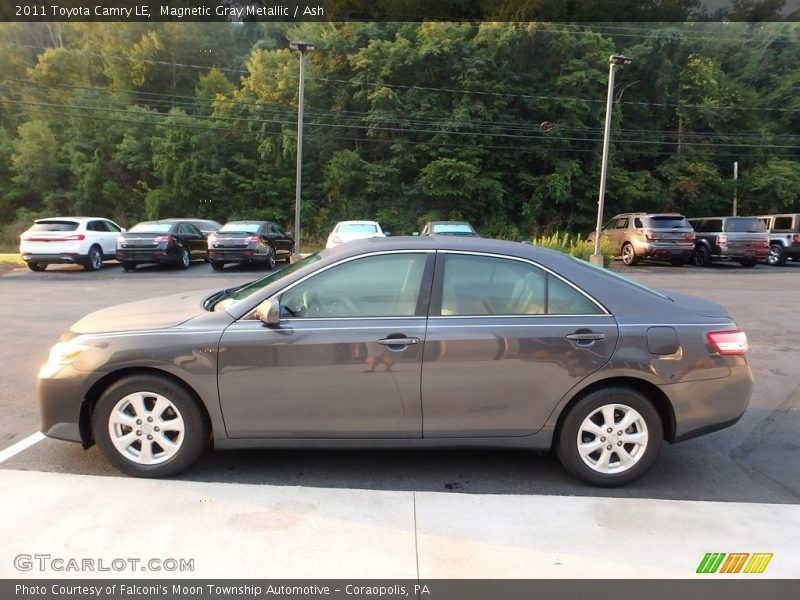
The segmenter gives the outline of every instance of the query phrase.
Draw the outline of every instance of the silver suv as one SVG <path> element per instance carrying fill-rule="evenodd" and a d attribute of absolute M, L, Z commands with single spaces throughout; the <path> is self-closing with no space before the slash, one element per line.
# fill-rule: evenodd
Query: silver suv
<path fill-rule="evenodd" d="M 683 266 L 688 262 L 694 250 L 695 235 L 692 227 L 683 215 L 675 213 L 665 213 L 655 214 L 643 213 L 625 213 L 614 216 L 604 227 L 603 234 L 609 238 L 616 254 L 621 255 L 624 265 L 636 265 L 640 259 L 665 259 L 675 266 Z"/>
<path fill-rule="evenodd" d="M 780 266 L 785 264 L 787 259 L 800 260 L 800 214 L 789 214 L 767 215 L 757 217 L 764 222 L 769 235 L 770 248 L 766 260 L 766 264 L 774 266 Z"/>

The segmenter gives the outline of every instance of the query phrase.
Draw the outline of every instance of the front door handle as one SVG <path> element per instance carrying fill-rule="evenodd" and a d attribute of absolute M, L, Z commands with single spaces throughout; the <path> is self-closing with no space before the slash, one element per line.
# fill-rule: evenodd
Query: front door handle
<path fill-rule="evenodd" d="M 382 345 L 389 346 L 406 346 L 418 344 L 421 339 L 414 337 L 390 338 L 377 339 L 377 343 Z"/>
<path fill-rule="evenodd" d="M 568 334 L 566 338 L 573 341 L 595 341 L 600 340 L 605 338 L 605 334 L 597 332 L 588 332 L 584 333 L 578 333 Z"/>

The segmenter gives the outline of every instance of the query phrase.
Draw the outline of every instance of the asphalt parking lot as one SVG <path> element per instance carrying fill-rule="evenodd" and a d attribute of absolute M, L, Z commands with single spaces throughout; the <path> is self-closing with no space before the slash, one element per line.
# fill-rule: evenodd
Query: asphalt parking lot
<path fill-rule="evenodd" d="M 797 504 L 800 497 L 800 440 L 800 372 L 797 368 L 797 340 L 800 335 L 800 315 L 795 307 L 800 290 L 800 263 L 790 263 L 781 268 L 758 266 L 750 270 L 734 265 L 721 265 L 708 269 L 651 264 L 627 269 L 616 262 L 615 269 L 644 284 L 698 295 L 725 304 L 750 337 L 749 359 L 757 382 L 749 409 L 737 426 L 697 439 L 664 448 L 659 460 L 647 475 L 630 486 L 615 490 L 591 489 L 571 479 L 551 455 L 517 451 L 476 450 L 468 451 L 324 451 L 263 451 L 207 452 L 197 465 L 179 478 L 187 481 L 374 490 L 514 495 L 584 496 Z M 39 422 L 34 390 L 35 374 L 60 334 L 85 313 L 113 304 L 179 291 L 227 287 L 261 276 L 261 269 L 229 268 L 217 274 L 206 264 L 194 264 L 186 272 L 150 266 L 128 274 L 113 262 L 94 274 L 75 267 L 50 267 L 44 274 L 18 269 L 0 276 L 0 322 L 3 328 L 3 360 L 0 366 L 0 395 L 5 416 L 0 422 L 0 451 L 38 431 Z M 96 447 L 84 452 L 78 445 L 45 439 L 0 464 L 1 469 L 124 477 L 106 464 Z"/>

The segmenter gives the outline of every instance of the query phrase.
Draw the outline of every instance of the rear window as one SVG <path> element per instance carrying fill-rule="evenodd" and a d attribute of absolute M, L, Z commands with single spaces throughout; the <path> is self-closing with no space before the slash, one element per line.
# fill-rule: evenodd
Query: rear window
<path fill-rule="evenodd" d="M 51 221 L 37 221 L 30 229 L 30 231 L 45 231 L 49 232 L 76 231 L 80 223 L 72 221 L 57 221 L 53 220 Z"/>
<path fill-rule="evenodd" d="M 260 223 L 226 223 L 219 231 L 220 233 L 229 232 L 234 232 L 257 233 L 261 225 Z"/>
<path fill-rule="evenodd" d="M 173 225 L 172 223 L 140 223 L 128 230 L 133 233 L 165 233 L 169 232 Z"/>
<path fill-rule="evenodd" d="M 433 224 L 433 233 L 471 234 L 475 233 L 470 225 L 466 224 Z"/>
<path fill-rule="evenodd" d="M 373 224 L 341 224 L 337 227 L 336 231 L 340 233 L 377 233 L 377 226 Z"/>
<path fill-rule="evenodd" d="M 725 230 L 726 232 L 737 233 L 762 233 L 766 232 L 766 228 L 764 222 L 758 218 L 752 217 L 754 218 L 733 218 L 727 219 Z"/>
<path fill-rule="evenodd" d="M 653 216 L 649 218 L 651 228 L 669 229 L 672 228 L 687 228 L 692 227 L 684 217 L 668 216 Z"/>

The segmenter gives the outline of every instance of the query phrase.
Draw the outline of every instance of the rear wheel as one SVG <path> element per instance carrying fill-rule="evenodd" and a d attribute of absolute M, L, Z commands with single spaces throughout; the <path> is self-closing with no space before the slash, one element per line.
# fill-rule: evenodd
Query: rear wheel
<path fill-rule="evenodd" d="M 96 406 L 93 418 L 93 433 L 98 446 L 105 457 L 120 470 L 137 477 L 161 477 L 173 475 L 185 469 L 197 459 L 208 443 L 210 427 L 207 415 L 185 389 L 170 379 L 153 375 L 137 375 L 117 381 L 103 393 Z"/>
<path fill-rule="evenodd" d="M 584 397 L 573 406 L 562 423 L 557 441 L 557 454 L 562 465 L 573 475 L 593 485 L 604 487 L 613 487 L 630 483 L 645 473 L 657 457 L 663 437 L 663 426 L 658 413 L 652 403 L 641 392 L 625 387 L 614 386 L 597 390 Z"/>
<path fill-rule="evenodd" d="M 268 252 L 266 264 L 267 269 L 271 270 L 275 269 L 277 261 L 276 256 L 275 249 L 270 245 Z"/>
<path fill-rule="evenodd" d="M 137 265 L 135 262 L 123 261 L 121 265 L 124 271 L 129 272 L 131 272 L 135 270 Z"/>
<path fill-rule="evenodd" d="M 624 265 L 631 266 L 635 266 L 639 261 L 639 260 L 631 243 L 627 243 L 622 246 L 622 261 Z"/>
<path fill-rule="evenodd" d="M 188 269 L 190 265 L 191 260 L 189 251 L 187 247 L 181 245 L 180 249 L 179 260 L 178 266 L 183 269 Z"/>
<path fill-rule="evenodd" d="M 47 266 L 46 263 L 31 261 L 27 261 L 26 263 L 29 269 L 36 272 L 40 272 L 45 270 Z"/>
<path fill-rule="evenodd" d="M 681 267 L 686 265 L 688 261 L 688 258 L 684 257 L 675 257 L 671 259 L 670 260 L 670 264 L 673 266 L 677 267 Z"/>
<path fill-rule="evenodd" d="M 92 246 L 90 249 L 85 262 L 84 265 L 85 270 L 90 271 L 95 271 L 99 270 L 102 266 L 102 252 L 100 248 L 96 246 Z"/>
<path fill-rule="evenodd" d="M 221 261 L 212 260 L 211 262 L 211 266 L 213 270 L 218 271 L 222 271 L 224 268 L 225 263 Z"/>
<path fill-rule="evenodd" d="M 706 246 L 702 245 L 698 245 L 695 249 L 693 256 L 693 261 L 696 266 L 701 267 L 708 267 L 711 263 L 711 255 L 709 250 Z"/>
<path fill-rule="evenodd" d="M 766 260 L 767 264 L 773 266 L 781 266 L 785 264 L 787 260 L 786 254 L 784 249 L 781 244 L 773 244 L 770 246 L 770 250 Z"/>

